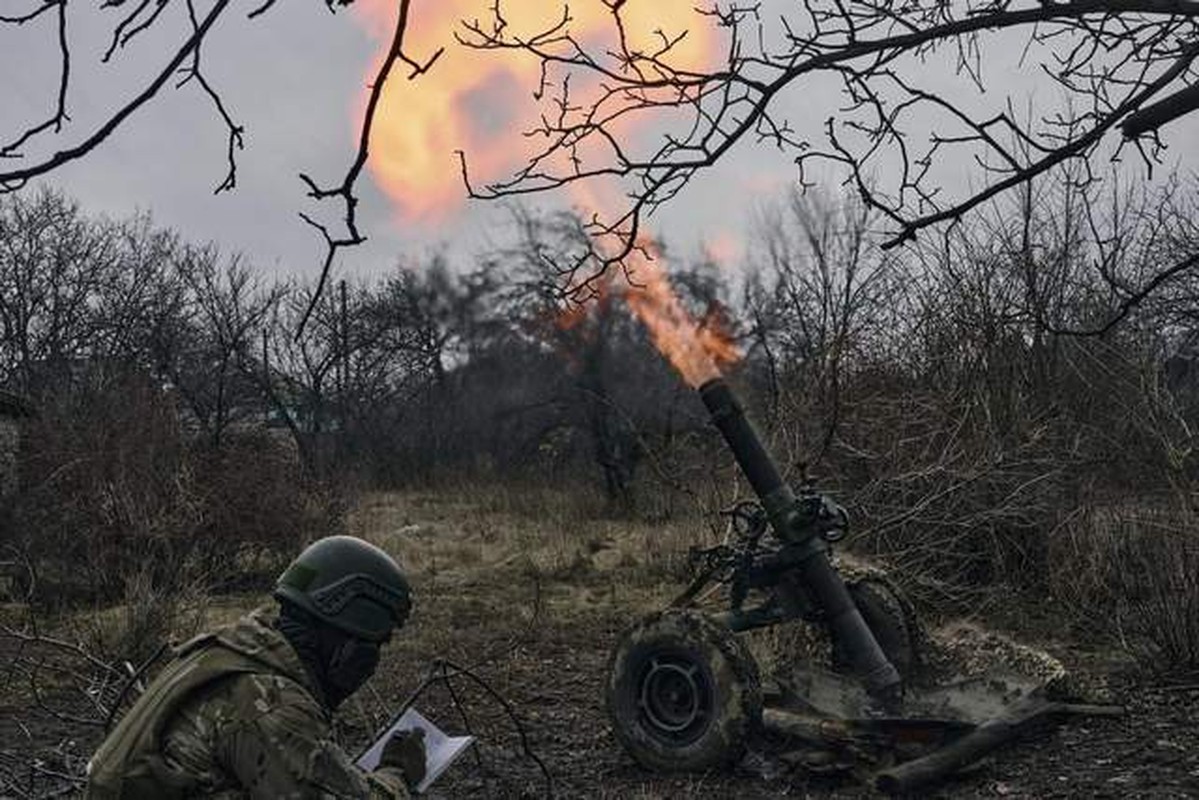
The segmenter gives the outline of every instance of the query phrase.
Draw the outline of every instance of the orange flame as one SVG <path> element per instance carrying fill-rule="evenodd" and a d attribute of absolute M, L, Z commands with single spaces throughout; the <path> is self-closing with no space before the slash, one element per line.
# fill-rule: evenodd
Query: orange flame
<path fill-rule="evenodd" d="M 391 79 L 386 85 L 374 121 L 369 167 L 378 186 L 390 197 L 406 220 L 435 221 L 458 208 L 466 197 L 454 151 L 466 151 L 475 183 L 497 179 L 523 164 L 545 144 L 544 138 L 522 136 L 539 109 L 529 96 L 539 87 L 540 63 L 526 53 L 514 50 L 477 51 L 460 45 L 455 38 L 462 20 L 479 20 L 487 27 L 494 0 L 441 0 L 434 11 L 431 5 L 413 16 L 405 33 L 405 52 L 419 62 L 443 46 L 447 49 L 431 70 L 411 82 Z M 640 244 L 653 259 L 635 251 L 624 265 L 634 280 L 622 293 L 630 309 L 647 327 L 655 344 L 693 387 L 720 375 L 719 367 L 740 358 L 724 326 L 712 324 L 713 316 L 697 321 L 674 292 L 657 253 L 647 241 Z M 699 70 L 711 65 L 717 45 L 711 19 L 695 8 L 694 0 L 634 0 L 620 4 L 620 19 L 629 51 L 657 52 L 666 38 L 686 32 L 663 59 L 676 68 Z M 617 43 L 617 28 L 609 3 L 599 0 L 573 0 L 569 5 L 569 34 L 596 52 L 612 51 Z M 559 23 L 566 5 L 538 0 L 513 0 L 502 6 L 509 36 L 526 39 Z M 371 35 L 387 47 L 399 7 L 393 0 L 361 0 L 352 7 Z M 575 183 L 570 190 L 586 209 L 612 209 L 622 197 L 612 186 Z M 587 108 L 603 88 L 594 80 L 590 85 L 571 84 L 571 105 Z M 630 140 L 634 133 L 627 123 L 608 126 L 608 133 Z M 559 324 L 569 329 L 584 318 L 575 311 L 566 313 Z M 600 300 L 609 302 L 608 276 L 602 276 Z"/>
<path fill-rule="evenodd" d="M 641 246 L 653 256 L 654 261 L 637 251 L 627 257 L 625 265 L 610 267 L 608 271 L 594 278 L 597 284 L 589 301 L 569 305 L 558 314 L 554 325 L 561 332 L 578 332 L 584 341 L 591 341 L 592 333 L 585 326 L 603 315 L 614 299 L 623 299 L 628 308 L 646 327 L 656 348 L 664 355 L 690 385 L 697 388 L 707 381 L 720 376 L 720 368 L 736 362 L 742 357 L 734 342 L 723 308 L 716 306 L 709 309 L 702 319 L 695 319 L 673 288 L 657 251 L 643 242 Z M 616 289 L 613 285 L 615 275 L 628 275 L 625 284 Z M 563 347 L 563 356 L 572 360 L 575 355 Z"/>
<path fill-rule="evenodd" d="M 661 256 L 642 243 L 655 258 L 652 262 L 643 255 L 633 257 L 634 264 L 629 268 L 633 282 L 624 295 L 628 306 L 647 328 L 655 345 L 691 386 L 697 388 L 704 383 L 721 375 L 720 368 L 736 362 L 741 356 L 719 314 L 710 312 L 703 321 L 696 320 L 673 289 L 660 260 Z"/>
<path fill-rule="evenodd" d="M 509 175 L 547 142 L 543 138 L 520 135 L 535 125 L 541 107 L 531 96 L 537 88 L 541 69 L 536 59 L 518 50 L 474 50 L 458 43 L 454 34 L 463 34 L 462 21 L 479 21 L 485 30 L 489 29 L 494 0 L 443 0 L 422 6 L 411 16 L 403 50 L 417 61 L 422 61 L 444 46 L 445 52 L 430 71 L 409 82 L 397 73 L 386 85 L 374 120 L 369 168 L 378 186 L 393 200 L 405 220 L 436 222 L 459 208 L 466 198 L 455 150 L 467 152 L 473 182 L 477 185 Z M 654 52 L 662 46 L 661 34 L 670 37 L 687 32 L 663 59 L 676 68 L 700 69 L 713 60 L 715 37 L 711 21 L 695 10 L 693 0 L 642 0 L 622 4 L 620 16 L 630 51 Z M 572 0 L 569 5 L 539 0 L 511 0 L 501 6 L 509 36 L 526 38 L 551 28 L 561 20 L 564 8 L 569 8 L 568 33 L 598 53 L 616 43 L 616 27 L 610 7 L 601 0 Z M 398 9 L 396 0 L 359 0 L 353 7 L 355 16 L 382 48 L 367 79 L 372 81 L 389 41 Z M 599 83 L 583 86 L 576 81 L 571 87 L 571 103 L 585 107 L 598 96 Z M 366 92 L 359 98 L 355 121 L 360 120 Z"/>
<path fill-rule="evenodd" d="M 610 299 L 610 278 L 622 269 L 629 279 L 621 294 L 630 310 L 647 328 L 655 345 L 690 385 L 697 388 L 705 382 L 720 375 L 720 368 L 736 362 L 742 357 L 733 341 L 723 310 L 709 309 L 703 320 L 696 320 L 671 286 L 664 257 L 648 235 L 638 239 L 638 246 L 625 259 L 622 265 L 609 267 L 609 271 L 596 278 L 596 300 L 606 302 Z M 572 185 L 574 197 L 584 208 L 609 209 L 616 207 L 621 198 L 611 185 L 593 183 Z M 571 326 L 586 318 L 586 313 L 579 304 L 564 311 L 561 324 Z M 620 245 L 617 236 L 607 236 L 594 242 L 595 249 L 603 251 Z"/>

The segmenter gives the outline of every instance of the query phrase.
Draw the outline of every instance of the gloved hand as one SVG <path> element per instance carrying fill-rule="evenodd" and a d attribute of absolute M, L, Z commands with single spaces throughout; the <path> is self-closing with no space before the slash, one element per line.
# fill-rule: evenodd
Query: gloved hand
<path fill-rule="evenodd" d="M 399 769 L 410 787 L 416 787 L 424 779 L 426 772 L 426 762 L 425 733 L 423 729 L 415 728 L 398 732 L 391 737 L 385 745 L 380 759 L 379 766 Z"/>

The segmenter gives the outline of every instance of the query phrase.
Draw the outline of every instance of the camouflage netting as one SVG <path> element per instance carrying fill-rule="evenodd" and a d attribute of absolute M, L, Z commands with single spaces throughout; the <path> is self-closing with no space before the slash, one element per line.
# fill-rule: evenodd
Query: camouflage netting
<path fill-rule="evenodd" d="M 1001 713 L 1011 704 L 1034 693 L 1050 699 L 1068 699 L 1086 702 L 1107 702 L 1112 698 L 1105 684 L 1091 677 L 1068 671 L 1061 661 L 1046 651 L 970 622 L 954 622 L 929 631 L 916 623 L 914 634 L 918 649 L 916 668 L 908 677 L 906 712 L 977 722 Z M 817 709 L 833 715 L 851 717 L 864 714 L 867 702 L 864 692 L 851 677 L 837 673 L 832 645 L 819 625 L 793 624 L 747 634 L 750 646 L 761 667 L 763 676 L 797 696 L 808 699 Z M 860 561 L 841 558 L 838 567 L 848 584 L 866 580 L 892 585 L 883 570 Z"/>
<path fill-rule="evenodd" d="M 921 682 L 935 685 L 946 680 L 968 680 L 1000 675 L 1046 687 L 1058 686 L 1066 679 L 1067 671 L 1061 662 L 1045 651 L 1017 642 L 1009 637 L 983 628 L 971 623 L 954 623 L 930 632 L 924 637 L 924 674 Z"/>

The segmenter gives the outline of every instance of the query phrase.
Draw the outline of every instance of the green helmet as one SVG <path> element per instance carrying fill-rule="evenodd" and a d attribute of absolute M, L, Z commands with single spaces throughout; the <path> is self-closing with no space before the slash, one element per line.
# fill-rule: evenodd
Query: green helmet
<path fill-rule="evenodd" d="M 332 536 L 317 541 L 307 547 L 279 577 L 274 596 L 299 606 L 324 622 L 357 637 L 373 641 L 385 641 L 393 628 L 401 627 L 407 619 L 411 606 L 409 583 L 394 559 L 381 549 L 363 540 L 349 536 Z"/>

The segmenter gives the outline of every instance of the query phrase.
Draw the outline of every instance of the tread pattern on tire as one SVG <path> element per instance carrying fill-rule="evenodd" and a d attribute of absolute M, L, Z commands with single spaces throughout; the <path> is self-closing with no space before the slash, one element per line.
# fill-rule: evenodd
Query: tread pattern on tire
<path fill-rule="evenodd" d="M 627 751 L 643 766 L 659 771 L 698 771 L 719 767 L 734 761 L 743 753 L 748 737 L 761 721 L 762 693 L 757 664 L 743 643 L 724 625 L 707 615 L 692 609 L 668 609 L 645 619 L 625 632 L 610 656 L 606 692 L 608 712 L 618 739 Z M 686 649 L 710 668 L 716 696 L 713 718 L 694 742 L 673 746 L 648 731 L 638 709 L 636 681 L 646 658 L 653 652 Z"/>

